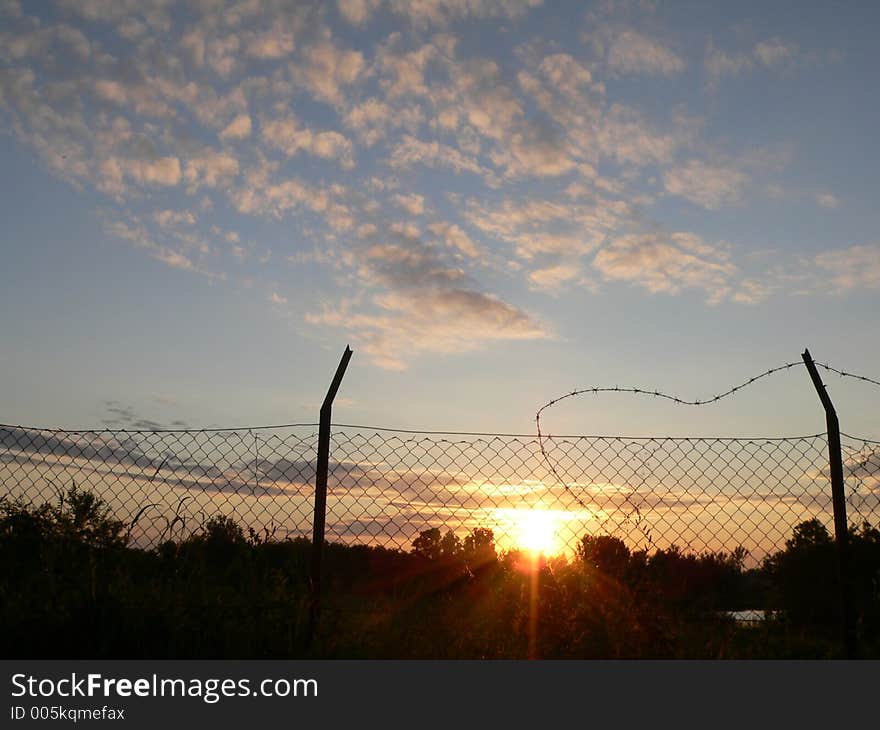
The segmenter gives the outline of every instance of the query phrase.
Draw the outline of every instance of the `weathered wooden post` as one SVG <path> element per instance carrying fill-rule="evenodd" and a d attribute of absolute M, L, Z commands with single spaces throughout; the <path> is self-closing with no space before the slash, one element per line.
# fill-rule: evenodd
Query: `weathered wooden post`
<path fill-rule="evenodd" d="M 835 409 L 808 349 L 801 354 L 826 414 L 826 417 L 833 513 L 837 556 L 837 569 L 840 595 L 839 596 L 845 654 L 847 658 L 854 658 L 856 654 L 856 640 L 851 593 L 848 547 L 848 532 L 839 423 Z"/>
<path fill-rule="evenodd" d="M 319 430 L 316 468 L 312 547 L 311 552 L 310 583 L 310 601 L 309 620 L 307 632 L 307 643 L 311 643 L 317 627 L 320 611 L 322 555 L 325 538 L 325 528 L 326 508 L 332 405 L 353 352 L 347 345 L 343 354 L 320 410 Z"/>

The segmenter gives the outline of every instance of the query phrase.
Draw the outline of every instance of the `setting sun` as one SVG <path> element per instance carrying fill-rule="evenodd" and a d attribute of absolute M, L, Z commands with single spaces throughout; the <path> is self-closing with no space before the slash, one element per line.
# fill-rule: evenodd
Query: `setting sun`
<path fill-rule="evenodd" d="M 512 523 L 512 533 L 517 547 L 536 554 L 553 555 L 561 550 L 561 545 L 558 534 L 559 528 L 564 519 L 559 511 L 536 509 L 514 509 L 507 511 L 506 515 Z"/>

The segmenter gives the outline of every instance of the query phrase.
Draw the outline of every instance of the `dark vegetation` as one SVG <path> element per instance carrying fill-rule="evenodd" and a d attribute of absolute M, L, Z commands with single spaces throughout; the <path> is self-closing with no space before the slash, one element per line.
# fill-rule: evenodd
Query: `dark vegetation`
<path fill-rule="evenodd" d="M 279 657 L 366 658 L 524 658 L 531 654 L 548 658 L 827 658 L 841 656 L 834 542 L 818 520 L 800 523 L 784 548 L 755 569 L 744 569 L 745 552 L 690 554 L 678 549 L 633 551 L 617 538 L 584 536 L 575 560 L 541 560 L 516 552 L 497 553 L 491 530 L 477 528 L 463 539 L 436 529 L 421 532 L 409 553 L 375 547 L 326 545 L 323 610 L 316 638 L 307 646 L 309 541 L 303 539 L 281 540 L 243 528 L 222 515 L 207 520 L 199 534 L 146 551 L 129 544 L 128 525 L 115 520 L 98 497 L 74 488 L 57 504 L 29 505 L 0 498 L 0 611 L 4 656 L 40 658 L 258 658 Z M 860 655 L 880 657 L 880 532 L 866 524 L 850 532 Z M 762 608 L 768 617 L 754 626 L 741 625 L 723 612 Z"/>

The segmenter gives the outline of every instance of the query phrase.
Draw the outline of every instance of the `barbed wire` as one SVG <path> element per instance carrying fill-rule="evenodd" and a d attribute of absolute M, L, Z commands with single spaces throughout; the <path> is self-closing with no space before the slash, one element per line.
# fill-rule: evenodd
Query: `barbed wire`
<path fill-rule="evenodd" d="M 317 422 L 296 422 L 292 423 L 247 425 L 239 426 L 217 426 L 186 428 L 166 428 L 136 429 L 116 428 L 108 425 L 104 427 L 69 428 L 0 423 L 0 428 L 19 428 L 50 433 L 84 434 L 199 434 L 289 429 L 320 426 Z M 598 387 L 575 390 L 550 401 L 539 409 L 536 416 L 538 438 L 541 439 L 540 414 L 546 409 L 565 399 L 579 395 L 606 392 L 620 392 L 653 396 L 666 399 L 681 405 L 701 406 L 711 404 L 735 393 L 760 379 L 780 371 L 804 365 L 801 360 L 778 366 L 751 378 L 721 394 L 701 400 L 688 400 L 656 390 L 630 387 Z M 465 436 L 495 436 L 528 437 L 534 435 L 502 432 L 466 431 L 443 429 L 409 429 L 357 424 L 334 423 L 332 427 L 413 434 Z M 828 364 L 816 362 L 817 366 L 843 377 L 854 379 L 880 387 L 880 380 L 838 369 Z M 560 434 L 558 438 L 567 437 Z M 584 435 L 578 434 L 569 437 Z"/>
<path fill-rule="evenodd" d="M 544 434 L 541 429 L 541 413 L 566 399 L 583 395 L 605 393 L 629 393 L 634 395 L 649 396 L 668 400 L 678 405 L 684 405 L 697 407 L 716 403 L 725 398 L 733 395 L 745 388 L 766 377 L 799 366 L 804 366 L 806 362 L 802 360 L 787 363 L 771 368 L 736 385 L 724 392 L 709 398 L 690 400 L 654 389 L 654 390 L 636 387 L 597 387 L 577 389 L 549 401 L 538 409 L 535 419 L 538 442 L 542 458 L 556 479 L 583 509 L 587 509 L 586 505 L 569 487 L 558 471 L 545 446 L 545 439 L 550 437 L 550 434 Z M 835 368 L 828 364 L 816 362 L 817 366 L 841 376 L 880 386 L 880 381 L 864 376 L 851 373 Z"/>
<path fill-rule="evenodd" d="M 586 505 L 570 488 L 557 469 L 546 448 L 544 440 L 551 435 L 542 433 L 541 424 L 541 414 L 558 403 L 569 398 L 590 394 L 609 393 L 629 393 L 634 395 L 647 396 L 668 400 L 679 405 L 701 406 L 717 402 L 735 393 L 761 379 L 804 363 L 801 361 L 788 363 L 770 369 L 710 398 L 689 400 L 665 392 L 636 387 L 597 387 L 577 389 L 551 400 L 538 409 L 535 419 L 539 447 L 542 458 L 555 478 L 583 509 L 588 509 Z"/>
<path fill-rule="evenodd" d="M 843 371 L 835 368 L 827 364 L 815 362 L 815 364 L 824 369 L 843 377 L 851 378 L 877 386 L 880 386 L 880 381 L 864 376 Z"/>

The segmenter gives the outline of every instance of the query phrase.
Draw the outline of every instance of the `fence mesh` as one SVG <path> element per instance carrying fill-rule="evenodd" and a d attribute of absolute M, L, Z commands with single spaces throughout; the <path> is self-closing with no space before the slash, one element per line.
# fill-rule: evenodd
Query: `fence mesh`
<path fill-rule="evenodd" d="M 326 526 L 329 541 L 409 550 L 420 532 L 433 528 L 463 536 L 476 527 L 491 528 L 499 549 L 529 548 L 549 553 L 572 553 L 584 534 L 619 536 L 633 549 L 660 549 L 675 545 L 694 552 L 746 549 L 754 562 L 781 548 L 797 523 L 815 517 L 829 527 L 833 524 L 826 435 L 776 439 L 577 436 L 542 437 L 493 434 L 439 434 L 334 426 L 332 433 Z M 309 425 L 209 431 L 63 431 L 0 426 L 0 495 L 34 504 L 57 501 L 73 486 L 98 494 L 127 526 L 132 543 L 145 548 L 197 534 L 210 517 L 228 515 L 246 530 L 274 538 L 311 537 L 318 426 Z M 880 443 L 846 436 L 842 438 L 849 523 L 877 523 L 880 516 Z"/>

